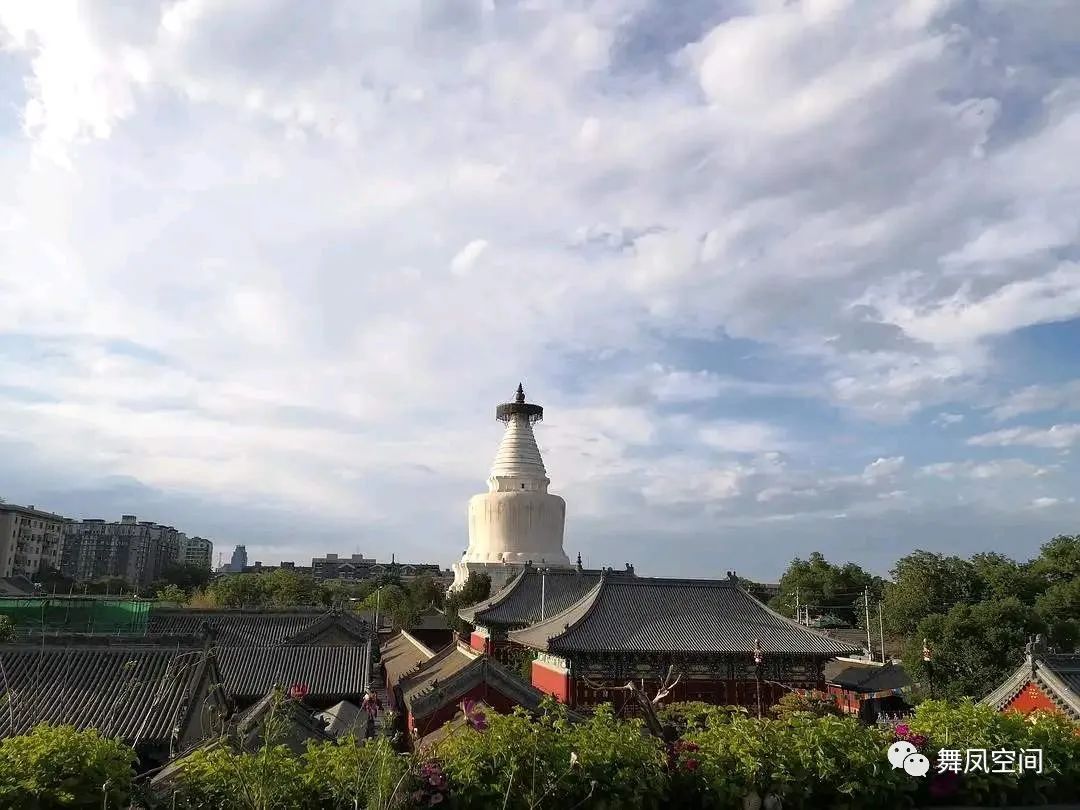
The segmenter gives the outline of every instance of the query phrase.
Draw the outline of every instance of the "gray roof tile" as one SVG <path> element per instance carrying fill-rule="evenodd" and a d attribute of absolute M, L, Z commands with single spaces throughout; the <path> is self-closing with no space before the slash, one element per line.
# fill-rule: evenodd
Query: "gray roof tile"
<path fill-rule="evenodd" d="M 556 653 L 597 651 L 718 653 L 751 654 L 756 639 L 765 653 L 802 654 L 830 657 L 858 652 L 852 647 L 801 625 L 767 608 L 731 580 L 697 580 L 606 576 L 578 602 L 547 621 L 510 633 L 510 639 L 527 646 Z"/>
<path fill-rule="evenodd" d="M 150 647 L 11 647 L 0 648 L 0 658 L 6 678 L 6 690 L 0 697 L 0 737 L 24 733 L 38 723 L 71 724 L 80 729 L 95 728 L 107 735 L 117 736 L 131 743 L 167 743 L 175 727 L 183 725 L 191 709 L 190 703 L 204 677 L 213 677 L 203 649 Z"/>
<path fill-rule="evenodd" d="M 523 627 L 540 622 L 542 617 L 550 617 L 568 608 L 577 602 L 599 582 L 602 574 L 601 570 L 553 569 L 542 571 L 532 567 L 526 568 L 500 591 L 485 601 L 459 611 L 460 617 L 471 623 L 488 626 Z M 630 576 L 626 572 L 614 571 L 607 574 L 611 578 Z"/>
<path fill-rule="evenodd" d="M 286 643 L 311 643 L 319 633 L 336 624 L 348 635 L 359 637 L 367 634 L 363 622 L 370 617 L 349 613 L 336 613 L 317 608 L 283 611 L 214 610 L 194 609 L 155 609 L 150 614 L 147 629 L 147 635 L 197 636 L 208 626 L 213 634 L 215 643 L 220 646 L 267 646 Z"/>
<path fill-rule="evenodd" d="M 364 674 L 365 646 L 342 646 L 218 647 L 217 654 L 223 684 L 228 692 L 243 700 L 262 697 L 276 685 L 287 689 L 294 684 L 305 684 L 308 688 L 308 700 L 322 702 L 329 700 L 335 701 L 360 696 L 364 693 Z"/>

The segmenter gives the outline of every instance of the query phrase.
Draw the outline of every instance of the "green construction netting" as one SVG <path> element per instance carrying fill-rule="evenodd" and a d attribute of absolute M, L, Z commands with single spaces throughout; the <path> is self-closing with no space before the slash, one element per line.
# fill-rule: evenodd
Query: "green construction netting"
<path fill-rule="evenodd" d="M 116 599 L 57 597 L 29 597 L 25 598 L 0 599 L 0 614 L 9 617 L 15 625 L 16 632 L 24 633 L 34 631 L 83 633 L 124 633 L 143 634 L 146 630 L 151 602 L 131 599 Z"/>

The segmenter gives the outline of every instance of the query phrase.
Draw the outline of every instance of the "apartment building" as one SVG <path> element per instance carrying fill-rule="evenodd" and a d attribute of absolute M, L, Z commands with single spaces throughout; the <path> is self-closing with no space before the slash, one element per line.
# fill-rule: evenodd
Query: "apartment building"
<path fill-rule="evenodd" d="M 87 519 L 69 522 L 66 527 L 65 548 L 61 564 L 61 572 L 77 581 L 88 581 L 108 577 L 120 577 L 139 587 L 147 586 L 160 577 L 164 569 L 178 561 L 180 553 L 180 533 L 173 527 L 160 525 L 150 521 L 138 521 L 136 515 L 124 515 L 119 522 L 110 522 L 100 519 Z"/>
<path fill-rule="evenodd" d="M 200 537 L 190 537 L 181 533 L 179 537 L 179 550 L 178 563 L 186 565 L 195 566 L 207 570 L 212 569 L 213 549 L 213 544 L 210 540 Z"/>
<path fill-rule="evenodd" d="M 37 509 L 32 505 L 24 507 L 0 502 L 0 579 L 19 575 L 29 577 L 41 570 L 60 567 L 65 537 L 64 530 L 67 519 L 59 515 Z"/>
<path fill-rule="evenodd" d="M 391 574 L 405 580 L 425 575 L 437 578 L 445 573 L 438 564 L 412 563 L 397 563 L 393 555 L 389 563 L 378 563 L 375 558 L 367 558 L 360 554 L 344 556 L 331 553 L 321 557 L 313 557 L 311 569 L 314 577 L 317 581 L 337 579 L 346 580 L 361 580 L 386 574 Z"/>

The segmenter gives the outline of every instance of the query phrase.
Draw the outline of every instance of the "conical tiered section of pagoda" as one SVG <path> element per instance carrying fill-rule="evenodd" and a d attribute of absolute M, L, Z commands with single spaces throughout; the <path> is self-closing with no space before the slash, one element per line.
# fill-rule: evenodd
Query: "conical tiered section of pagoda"
<path fill-rule="evenodd" d="M 523 387 L 519 384 L 514 401 L 498 405 L 495 417 L 505 424 L 504 433 L 488 478 L 488 492 L 471 497 L 468 508 L 469 546 L 462 558 L 454 567 L 455 577 L 453 588 L 461 588 L 472 572 L 483 571 L 491 577 L 493 593 L 511 580 L 528 564 L 551 568 L 570 568 L 571 564 L 563 548 L 565 505 L 563 498 L 548 492 L 549 480 L 533 431 L 533 425 L 543 419 L 543 407 L 526 401 Z"/>

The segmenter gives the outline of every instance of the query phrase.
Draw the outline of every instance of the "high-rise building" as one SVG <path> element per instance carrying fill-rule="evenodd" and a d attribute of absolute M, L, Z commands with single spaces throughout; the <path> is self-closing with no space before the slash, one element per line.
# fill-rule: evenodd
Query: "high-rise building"
<path fill-rule="evenodd" d="M 89 581 L 106 577 L 121 577 L 136 586 L 145 587 L 160 577 L 167 567 L 177 562 L 179 555 L 179 533 L 175 528 L 137 519 L 135 515 L 124 515 L 119 522 L 109 522 L 99 519 L 88 519 L 69 522 L 65 528 L 65 548 L 61 565 L 61 572 L 77 581 Z"/>
<path fill-rule="evenodd" d="M 237 545 L 232 554 L 231 561 L 228 567 L 229 571 L 235 573 L 241 573 L 248 564 L 248 557 L 245 545 Z"/>
<path fill-rule="evenodd" d="M 563 548 L 565 502 L 561 497 L 547 492 L 550 482 L 531 426 L 543 419 L 543 407 L 526 401 L 523 387 L 519 384 L 514 401 L 497 406 L 496 419 L 506 425 L 488 480 L 488 493 L 472 496 L 468 505 L 469 546 L 462 558 L 454 567 L 454 589 L 462 587 L 471 572 L 482 571 L 490 575 L 492 592 L 500 588 L 529 563 L 542 567 L 567 568 L 572 566 Z"/>
<path fill-rule="evenodd" d="M 62 516 L 36 509 L 33 505 L 25 507 L 0 502 L 0 577 L 31 576 L 41 570 L 60 568 L 64 541 L 64 527 L 67 519 Z"/>
<path fill-rule="evenodd" d="M 209 571 L 212 567 L 213 551 L 213 544 L 210 540 L 200 537 L 188 537 L 183 533 L 179 537 L 179 551 L 178 562 L 184 565 L 195 566 Z"/>

